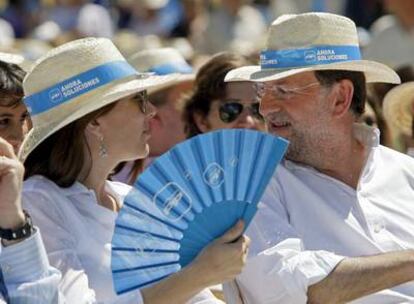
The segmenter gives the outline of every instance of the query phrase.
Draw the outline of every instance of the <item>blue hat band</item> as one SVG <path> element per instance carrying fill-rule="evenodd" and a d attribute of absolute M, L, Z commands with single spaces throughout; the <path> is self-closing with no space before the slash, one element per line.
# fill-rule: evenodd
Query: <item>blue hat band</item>
<path fill-rule="evenodd" d="M 37 93 L 23 98 L 31 117 L 49 110 L 81 95 L 105 85 L 113 81 L 127 77 L 138 73 L 134 68 L 125 61 L 116 61 L 104 64 L 87 71 L 65 80 L 55 85 Z"/>
<path fill-rule="evenodd" d="M 191 74 L 193 71 L 192 67 L 185 62 L 177 62 L 175 63 L 170 63 L 154 66 L 149 69 L 148 72 L 152 72 L 156 74 L 157 75 L 166 75 L 174 73 L 187 74 Z"/>
<path fill-rule="evenodd" d="M 303 67 L 317 65 L 334 63 L 347 61 L 360 60 L 361 58 L 359 47 L 354 45 L 320 45 L 315 47 L 298 49 L 276 50 L 270 50 L 262 51 L 260 57 L 260 64 L 262 69 L 288 68 Z"/>

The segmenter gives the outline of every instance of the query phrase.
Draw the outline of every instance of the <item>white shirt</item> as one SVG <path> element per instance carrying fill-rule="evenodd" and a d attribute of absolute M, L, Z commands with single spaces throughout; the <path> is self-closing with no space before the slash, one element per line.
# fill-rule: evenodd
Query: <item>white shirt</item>
<path fill-rule="evenodd" d="M 23 198 L 23 204 L 31 215 L 34 222 L 41 230 L 50 263 L 61 271 L 62 277 L 59 288 L 68 303 L 82 304 L 87 303 L 129 303 L 138 304 L 143 302 L 140 292 L 136 290 L 119 296 L 114 292 L 110 262 L 111 256 L 111 242 L 117 213 L 103 207 L 98 204 L 94 191 L 88 189 L 80 183 L 76 183 L 68 188 L 62 188 L 46 178 L 41 176 L 33 176 L 24 183 Z M 127 185 L 108 181 L 105 186 L 107 191 L 122 201 L 131 188 Z M 192 300 L 191 303 L 220 303 L 214 299 L 211 293 L 204 291 Z"/>
<path fill-rule="evenodd" d="M 36 231 L 32 236 L 16 244 L 5 247 L 0 246 L 0 266 L 2 270 L 4 281 L 11 303 L 16 304 L 30 304 L 35 303 L 50 304 L 63 303 L 59 301 L 58 286 L 61 276 L 58 270 L 50 266 L 47 257 L 41 238 L 40 232 Z M 3 299 L 0 293 L 0 303 L 4 303 Z"/>
<path fill-rule="evenodd" d="M 385 147 L 379 146 L 378 131 L 359 126 L 356 133 L 361 142 L 372 147 L 361 176 L 356 190 L 341 182 L 311 168 L 287 161 L 280 165 L 267 189 L 257 213 L 247 231 L 252 241 L 247 265 L 237 280 L 245 304 L 296 303 L 306 303 L 308 286 L 318 282 L 327 276 L 344 257 L 354 257 L 396 251 L 414 247 L 414 159 Z M 361 304 L 404 303 L 414 303 L 414 283 L 407 283 L 402 285 L 370 295 L 352 302 Z M 241 303 L 234 284 L 225 286 L 225 293 L 229 304 Z"/>

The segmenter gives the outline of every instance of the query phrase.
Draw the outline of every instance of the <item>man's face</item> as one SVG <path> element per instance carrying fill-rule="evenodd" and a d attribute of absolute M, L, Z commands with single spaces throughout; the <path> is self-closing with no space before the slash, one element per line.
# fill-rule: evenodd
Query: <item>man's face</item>
<path fill-rule="evenodd" d="M 186 139 L 186 136 L 184 130 L 184 124 L 182 120 L 182 114 L 180 109 L 179 102 L 184 94 L 187 94 L 192 88 L 193 84 L 193 81 L 184 82 L 167 89 L 166 99 L 161 105 L 155 105 L 158 113 L 150 120 L 151 132 L 151 137 L 149 141 L 150 151 L 150 157 L 156 157 L 166 152 L 176 144 Z"/>
<path fill-rule="evenodd" d="M 329 122 L 330 116 L 326 101 L 329 89 L 322 86 L 315 77 L 313 72 L 305 72 L 280 80 L 271 81 L 259 84 L 259 93 L 261 96 L 260 112 L 265 118 L 268 130 L 271 133 L 288 139 L 290 143 L 286 157 L 291 160 L 307 164 L 311 164 L 315 163 L 315 158 L 320 158 L 319 147 L 328 144 L 330 139 L 334 135 L 329 129 Z"/>

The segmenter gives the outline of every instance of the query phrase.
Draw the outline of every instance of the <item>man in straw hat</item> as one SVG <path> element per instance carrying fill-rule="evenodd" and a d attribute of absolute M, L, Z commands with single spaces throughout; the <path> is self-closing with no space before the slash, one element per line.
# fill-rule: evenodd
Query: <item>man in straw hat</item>
<path fill-rule="evenodd" d="M 414 211 L 414 159 L 379 145 L 377 129 L 355 123 L 364 110 L 366 82 L 380 82 L 399 83 L 399 77 L 388 67 L 376 62 L 361 60 L 355 24 L 346 17 L 323 13 L 308 13 L 297 15 L 284 15 L 273 21 L 268 34 L 267 49 L 261 53 L 261 65 L 240 68 L 227 73 L 226 81 L 257 81 L 261 97 L 260 111 L 266 120 L 269 132 L 287 138 L 290 142 L 285 162 L 277 170 L 255 218 L 247 231 L 252 243 L 248 262 L 242 273 L 226 290 L 228 303 L 288 303 L 387 303 L 414 303 L 414 258 Z"/>
<path fill-rule="evenodd" d="M 249 240 L 242 235 L 244 225 L 240 222 L 206 248 L 194 261 L 177 273 L 148 287 L 115 293 L 111 267 L 111 243 L 117 215 L 125 197 L 132 188 L 128 185 L 109 181 L 108 177 L 118 163 L 147 157 L 148 152 L 149 122 L 156 110 L 148 101 L 146 89 L 174 80 L 175 76 L 157 76 L 137 72 L 123 57 L 109 39 L 88 38 L 70 42 L 50 51 L 38 61 L 24 79 L 25 102 L 32 116 L 33 127 L 22 144 L 19 155 L 25 166 L 25 179 L 22 195 L 23 204 L 41 231 L 50 264 L 61 272 L 59 287 L 59 299 L 66 303 L 186 303 L 220 303 L 205 287 L 234 278 L 241 271 L 246 257 Z M 138 255 L 145 240 L 136 236 Z"/>

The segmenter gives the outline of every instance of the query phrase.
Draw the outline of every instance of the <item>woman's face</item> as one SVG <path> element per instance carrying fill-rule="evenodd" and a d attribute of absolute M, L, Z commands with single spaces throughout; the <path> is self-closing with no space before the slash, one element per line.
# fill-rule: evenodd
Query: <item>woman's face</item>
<path fill-rule="evenodd" d="M 23 102 L 19 102 L 13 106 L 0 106 L 0 136 L 9 142 L 13 146 L 15 154 L 17 153 L 21 145 L 24 138 L 28 131 L 30 122 L 29 115 L 25 106 Z"/>
<path fill-rule="evenodd" d="M 210 131 L 219 129 L 240 128 L 263 130 L 265 128 L 263 119 L 259 113 L 259 100 L 253 83 L 249 82 L 231 82 L 226 85 L 225 95 L 222 99 L 213 101 L 210 106 L 210 110 L 207 117 L 196 116 L 196 121 L 199 129 L 204 133 Z"/>
<path fill-rule="evenodd" d="M 132 160 L 140 158 L 145 158 L 149 152 L 148 141 L 150 137 L 149 119 L 155 114 L 155 108 L 148 100 L 146 92 L 140 92 L 136 94 L 119 100 L 114 107 L 107 113 L 96 119 L 99 123 L 104 143 L 107 149 L 108 157 L 112 157 L 118 162 Z"/>

